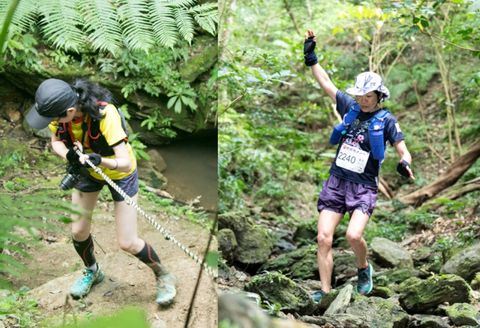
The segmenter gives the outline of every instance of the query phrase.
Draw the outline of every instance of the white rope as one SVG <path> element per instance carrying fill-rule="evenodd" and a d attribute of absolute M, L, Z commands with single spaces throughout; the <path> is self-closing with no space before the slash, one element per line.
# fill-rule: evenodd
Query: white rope
<path fill-rule="evenodd" d="M 129 196 L 113 181 L 98 167 L 93 164 L 89 159 L 86 159 L 86 163 L 92 167 L 96 173 L 97 173 L 113 188 L 124 198 L 127 204 L 133 206 L 137 211 L 139 213 L 146 218 L 148 222 L 164 236 L 168 240 L 172 241 L 176 245 L 186 254 L 195 261 L 198 265 L 202 265 L 202 261 L 199 257 L 180 242 L 166 229 L 161 225 L 151 216 L 142 209 L 136 204 L 134 200 Z M 204 263 L 203 266 L 205 270 L 212 278 L 216 278 L 217 276 L 216 272 L 212 268 L 208 267 L 207 263 Z M 78 155 L 84 155 L 78 150 L 76 150 Z"/>

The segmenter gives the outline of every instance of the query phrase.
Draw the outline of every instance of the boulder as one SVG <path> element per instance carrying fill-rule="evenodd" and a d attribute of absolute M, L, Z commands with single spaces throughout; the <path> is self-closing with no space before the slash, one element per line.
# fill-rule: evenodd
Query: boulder
<path fill-rule="evenodd" d="M 411 256 L 408 251 L 398 244 L 385 238 L 375 237 L 372 241 L 370 245 L 375 262 L 379 264 L 387 267 L 404 268 L 409 268 L 413 267 L 413 261 Z"/>
<path fill-rule="evenodd" d="M 443 319 L 440 317 L 432 315 L 423 315 L 417 314 L 413 316 L 412 316 L 410 321 L 409 328 L 449 328 L 450 326 L 447 321 Z"/>
<path fill-rule="evenodd" d="M 302 222 L 298 225 L 293 237 L 294 241 L 301 244 L 316 244 L 317 230 L 317 219 L 310 219 L 312 220 L 304 221 Z"/>
<path fill-rule="evenodd" d="M 335 299 L 330 305 L 324 314 L 326 315 L 330 315 L 332 316 L 339 313 L 344 313 L 349 304 L 352 297 L 353 290 L 353 286 L 351 284 L 347 284 L 344 288 L 342 288 Z"/>
<path fill-rule="evenodd" d="M 448 273 L 455 274 L 463 278 L 468 281 L 472 280 L 477 272 L 480 272 L 480 243 L 478 243 L 465 249 L 456 254 L 447 261 L 444 265 L 441 270 L 442 273 Z"/>
<path fill-rule="evenodd" d="M 273 271 L 278 271 L 293 279 L 299 279 L 303 280 L 308 279 L 319 279 L 319 275 L 316 254 L 317 249 L 315 245 L 306 246 L 290 252 L 281 255 L 274 259 L 270 260 L 261 267 L 260 270 Z"/>
<path fill-rule="evenodd" d="M 391 300 L 387 300 L 376 297 L 367 297 L 359 296 L 346 310 L 346 315 L 361 319 L 367 327 L 400 328 L 406 328 L 409 321 L 409 316 L 398 304 Z M 344 324 L 345 327 L 351 327 L 345 324 Z"/>
<path fill-rule="evenodd" d="M 480 318 L 478 310 L 472 305 L 467 303 L 456 303 L 446 308 L 446 312 L 448 316 L 451 320 L 456 326 L 460 326 L 469 325 L 478 327 L 480 324 Z"/>
<path fill-rule="evenodd" d="M 472 291 L 470 287 L 464 279 L 458 276 L 450 274 L 444 275 L 436 275 L 424 280 L 415 277 L 405 280 L 399 287 L 400 296 L 399 300 L 403 308 L 412 313 L 428 313 L 436 309 L 438 305 L 447 302 L 451 304 L 455 303 L 472 302 Z"/>
<path fill-rule="evenodd" d="M 221 252 L 222 256 L 227 262 L 232 263 L 234 259 L 234 253 L 238 245 L 235 235 L 233 231 L 229 229 L 222 229 L 217 232 L 218 248 L 220 252 Z"/>
<path fill-rule="evenodd" d="M 308 292 L 295 283 L 295 282 L 279 272 L 270 272 L 254 276 L 250 282 L 245 287 L 246 290 L 259 294 L 263 301 L 267 301 L 271 304 L 278 304 L 281 311 L 288 312 L 293 312 L 301 314 L 308 314 L 313 311 L 314 304 Z"/>
<path fill-rule="evenodd" d="M 234 260 L 245 265 L 260 265 L 266 262 L 273 248 L 273 240 L 269 232 L 264 228 L 258 225 L 255 225 L 251 219 L 242 216 L 226 215 L 219 216 L 219 229 L 228 228 L 234 232 L 237 242 L 237 246 L 234 255 Z"/>

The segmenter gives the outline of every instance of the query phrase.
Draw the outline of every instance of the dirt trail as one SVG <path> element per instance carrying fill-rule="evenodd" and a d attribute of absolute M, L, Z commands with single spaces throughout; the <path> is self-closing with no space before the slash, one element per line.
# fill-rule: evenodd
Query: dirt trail
<path fill-rule="evenodd" d="M 94 214 L 93 234 L 105 253 L 95 244 L 96 257 L 106 276 L 104 281 L 93 288 L 83 302 L 70 300 L 73 310 L 66 311 L 69 316 L 74 312 L 76 316 L 108 314 L 128 305 L 138 307 L 144 310 L 152 327 L 183 327 L 198 274 L 199 266 L 174 244 L 168 241 L 145 220 L 139 216 L 138 221 L 139 236 L 147 241 L 157 250 L 162 262 L 177 278 L 177 296 L 174 304 L 167 308 L 160 308 L 154 303 L 156 293 L 154 276 L 150 269 L 134 257 L 120 250 L 116 244 L 115 223 L 111 213 L 113 213 L 113 203 L 99 203 Z M 31 293 L 39 302 L 41 312 L 43 316 L 57 318 L 56 322 L 60 322 L 66 308 L 65 301 L 70 286 L 81 273 L 81 262 L 70 241 L 69 227 L 65 225 L 55 237 L 57 241 L 50 244 L 45 242 L 29 251 L 34 256 L 27 264 L 29 271 L 33 274 L 16 279 L 15 286 L 25 285 L 32 288 Z M 215 284 L 209 276 L 204 272 L 202 277 L 189 327 L 208 328 L 217 326 L 217 297 Z M 208 240 L 208 232 L 197 225 L 182 219 L 163 219 L 157 216 L 157 221 L 164 226 L 179 240 L 197 254 L 203 254 Z M 161 207 L 144 209 L 151 214 L 161 211 Z"/>

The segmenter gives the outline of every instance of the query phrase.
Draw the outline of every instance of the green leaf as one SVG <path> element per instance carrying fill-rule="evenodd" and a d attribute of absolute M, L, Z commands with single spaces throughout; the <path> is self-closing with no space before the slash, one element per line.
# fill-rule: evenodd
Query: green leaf
<path fill-rule="evenodd" d="M 182 106 L 181 101 L 178 100 L 175 104 L 175 108 L 174 109 L 175 113 L 176 113 L 180 114 L 182 109 Z"/>
<path fill-rule="evenodd" d="M 175 96 L 171 98 L 170 98 L 167 104 L 167 108 L 169 109 L 173 107 L 174 104 L 178 98 L 179 97 Z"/>

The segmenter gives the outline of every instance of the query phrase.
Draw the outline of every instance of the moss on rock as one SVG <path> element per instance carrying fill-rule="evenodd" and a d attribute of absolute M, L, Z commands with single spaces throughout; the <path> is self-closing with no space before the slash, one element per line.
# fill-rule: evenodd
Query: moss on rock
<path fill-rule="evenodd" d="M 412 278 L 408 279 L 401 284 L 399 288 L 400 296 L 399 300 L 403 308 L 412 313 L 426 313 L 433 310 L 439 305 L 445 302 L 453 303 L 468 302 L 472 301 L 471 289 L 464 279 L 458 276 L 450 274 L 444 275 L 436 275 L 424 280 L 417 278 Z"/>
<path fill-rule="evenodd" d="M 245 287 L 246 290 L 259 294 L 264 302 L 265 301 L 271 304 L 280 304 L 280 310 L 285 312 L 308 313 L 313 310 L 313 303 L 310 296 L 307 291 L 300 287 L 295 282 L 279 272 L 270 272 L 254 276 L 251 281 Z"/>

